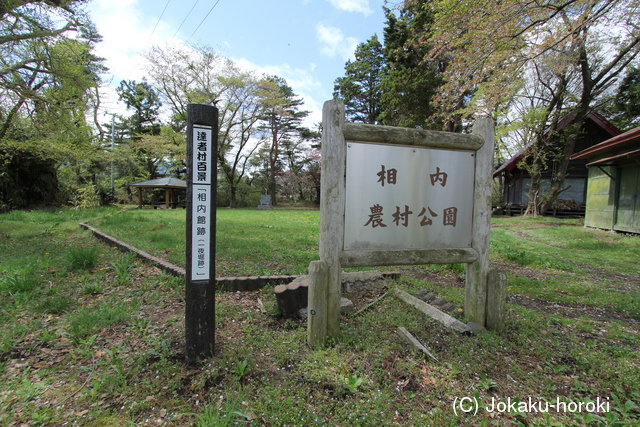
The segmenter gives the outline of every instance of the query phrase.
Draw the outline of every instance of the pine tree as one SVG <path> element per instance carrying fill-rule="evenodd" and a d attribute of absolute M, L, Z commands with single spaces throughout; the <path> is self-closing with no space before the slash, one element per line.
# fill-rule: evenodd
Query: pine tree
<path fill-rule="evenodd" d="M 382 91 L 380 85 L 384 64 L 384 57 L 382 51 L 382 47 L 376 34 L 365 43 L 361 43 L 356 48 L 354 61 L 348 60 L 345 65 L 345 76 L 337 78 L 334 84 L 334 98 L 344 101 L 347 118 L 353 121 L 374 124 L 380 122 Z"/>
<path fill-rule="evenodd" d="M 640 68 L 631 67 L 628 71 L 625 77 L 622 81 L 615 97 L 614 104 L 616 112 L 615 123 L 622 129 L 630 129 L 640 125 Z"/>
<path fill-rule="evenodd" d="M 302 120 L 308 115 L 308 111 L 299 109 L 303 104 L 303 100 L 297 96 L 283 78 L 273 76 L 265 79 L 260 83 L 262 87 L 261 96 L 262 111 L 261 118 L 262 125 L 258 128 L 263 134 L 263 138 L 268 148 L 268 191 L 273 205 L 277 205 L 276 190 L 277 183 L 276 176 L 279 171 L 279 159 L 282 147 L 287 145 L 290 140 L 300 133 Z"/>
<path fill-rule="evenodd" d="M 403 5 L 398 16 L 385 7 L 387 21 L 384 30 L 384 52 L 387 70 L 381 81 L 381 86 L 383 93 L 381 103 L 383 112 L 381 116 L 383 124 L 388 125 L 440 130 L 445 126 L 435 118 L 436 111 L 432 104 L 433 98 L 442 81 L 440 74 L 445 63 L 437 61 L 423 61 L 427 48 L 418 42 L 424 33 L 429 31 L 433 21 L 433 16 L 430 9 L 421 4 L 419 8 L 415 5 Z"/>

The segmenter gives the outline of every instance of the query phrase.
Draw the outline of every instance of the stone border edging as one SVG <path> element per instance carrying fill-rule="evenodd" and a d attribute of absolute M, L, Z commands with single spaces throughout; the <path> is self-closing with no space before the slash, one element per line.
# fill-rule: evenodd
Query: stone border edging
<path fill-rule="evenodd" d="M 186 273 L 185 269 L 175 265 L 161 258 L 154 256 L 135 247 L 120 241 L 112 237 L 89 225 L 85 221 L 78 224 L 83 228 L 92 232 L 96 238 L 116 247 L 124 252 L 130 252 L 143 259 L 152 263 L 165 272 L 174 276 L 181 277 L 185 277 Z M 233 291 L 249 291 L 258 289 L 264 287 L 267 283 L 280 284 L 285 284 L 289 283 L 298 277 L 297 275 L 285 275 L 281 276 L 254 276 L 228 277 L 216 278 L 216 288 L 220 290 Z"/>

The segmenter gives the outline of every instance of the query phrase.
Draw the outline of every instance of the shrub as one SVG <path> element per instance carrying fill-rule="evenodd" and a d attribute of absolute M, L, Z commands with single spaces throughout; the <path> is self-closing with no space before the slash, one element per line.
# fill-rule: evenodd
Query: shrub
<path fill-rule="evenodd" d="M 87 270 L 96 266 L 98 262 L 99 252 L 96 247 L 89 248 L 81 247 L 73 248 L 65 255 L 65 262 L 69 270 L 74 271 L 86 269 Z"/>
<path fill-rule="evenodd" d="M 10 294 L 31 292 L 41 284 L 41 279 L 32 268 L 27 270 L 21 271 L 4 278 L 0 282 L 0 290 Z"/>
<path fill-rule="evenodd" d="M 96 186 L 92 185 L 87 185 L 77 189 L 73 202 L 73 209 L 90 208 L 100 207 L 100 198 Z"/>

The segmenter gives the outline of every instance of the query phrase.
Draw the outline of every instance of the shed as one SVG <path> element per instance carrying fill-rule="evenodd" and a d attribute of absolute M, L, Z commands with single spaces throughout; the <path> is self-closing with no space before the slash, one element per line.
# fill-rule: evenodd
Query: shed
<path fill-rule="evenodd" d="M 493 176 L 498 177 L 503 174 L 503 204 L 511 209 L 519 206 L 522 214 L 528 202 L 528 195 L 531 177 L 525 168 L 521 167 L 520 162 L 525 159 L 530 149 L 529 145 L 495 170 Z M 588 114 L 582 129 L 582 133 L 575 146 L 574 153 L 584 150 L 621 133 L 618 129 L 597 112 L 591 110 Z M 565 183 L 570 185 L 569 189 L 565 190 L 560 197 L 567 200 L 572 200 L 575 207 L 584 206 L 586 189 L 587 173 L 583 159 L 572 159 L 567 172 Z M 555 174 L 556 162 L 551 162 L 546 170 L 542 172 L 541 183 L 541 190 L 545 191 L 549 189 L 551 177 Z M 557 125 L 556 131 L 561 132 L 573 122 L 575 115 L 571 114 L 563 118 Z"/>
<path fill-rule="evenodd" d="M 186 190 L 187 186 L 186 181 L 171 177 L 167 178 L 162 178 L 141 182 L 134 184 L 130 184 L 130 187 L 138 188 L 138 208 L 141 209 L 143 204 L 142 193 L 143 188 L 165 188 L 165 209 L 170 207 L 175 208 L 178 203 L 175 198 L 174 189 L 182 189 Z"/>
<path fill-rule="evenodd" d="M 640 126 L 573 155 L 572 159 L 577 159 L 586 162 L 588 173 L 586 204 L 585 226 L 627 232 L 640 233 L 640 205 L 638 198 L 640 183 Z"/>

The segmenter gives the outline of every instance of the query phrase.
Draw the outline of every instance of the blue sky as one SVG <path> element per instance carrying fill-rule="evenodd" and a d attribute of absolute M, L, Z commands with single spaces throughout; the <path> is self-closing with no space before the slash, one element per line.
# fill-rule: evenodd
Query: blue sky
<path fill-rule="evenodd" d="M 106 59 L 106 64 L 110 69 L 111 86 L 116 87 L 122 79 L 142 80 L 144 73 L 144 61 L 138 54 L 154 45 L 189 42 L 211 46 L 240 65 L 260 73 L 274 74 L 284 78 L 297 94 L 305 99 L 305 109 L 312 111 L 306 125 L 321 122 L 322 103 L 332 97 L 334 79 L 344 75 L 345 60 L 352 58 L 355 47 L 377 33 L 382 42 L 384 22 L 383 0 L 93 0 L 86 6 L 104 39 L 97 47 L 97 53 Z M 112 91 L 108 91 L 104 114 L 123 112 Z"/>

